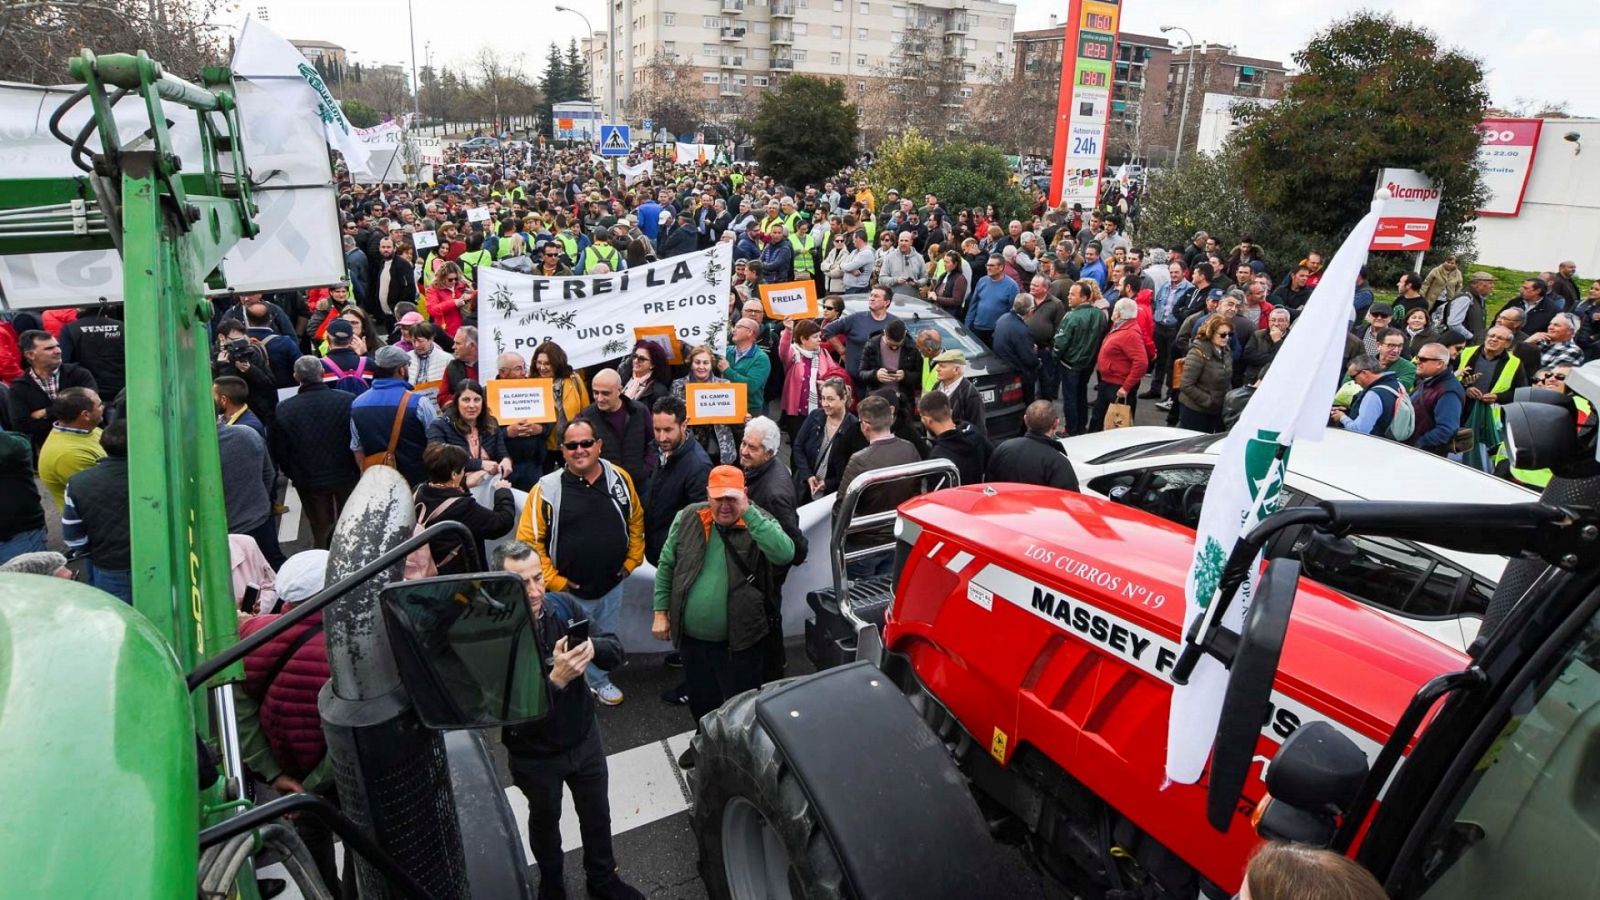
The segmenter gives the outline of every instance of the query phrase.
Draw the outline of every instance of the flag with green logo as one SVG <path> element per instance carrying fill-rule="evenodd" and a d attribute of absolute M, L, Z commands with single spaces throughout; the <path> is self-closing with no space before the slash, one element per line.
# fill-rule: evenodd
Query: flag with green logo
<path fill-rule="evenodd" d="M 1195 621 L 1204 615 L 1215 597 L 1224 565 L 1239 538 L 1280 507 L 1290 446 L 1297 440 L 1319 440 L 1327 424 L 1333 397 L 1339 383 L 1357 276 L 1366 260 L 1367 248 L 1377 226 L 1379 206 L 1377 202 L 1340 247 L 1284 341 L 1271 367 L 1222 444 L 1206 493 L 1196 533 L 1195 556 L 1186 584 L 1185 642 Z M 1169 714 L 1166 773 L 1173 783 L 1192 784 L 1201 779 L 1215 734 L 1229 673 L 1217 660 L 1203 655 L 1186 685 L 1175 685 Z M 1255 575 L 1241 585 L 1221 624 L 1238 632 L 1253 593 Z M 1259 555 L 1251 572 L 1259 570 Z"/>
<path fill-rule="evenodd" d="M 282 108 L 285 116 L 307 116 L 319 119 L 329 145 L 341 153 L 351 174 L 372 181 L 378 180 L 379 173 L 371 172 L 368 148 L 360 141 L 338 102 L 318 72 L 295 46 L 253 17 L 247 17 L 234 51 L 230 65 L 234 76 L 250 80 L 261 86 L 265 95 L 276 101 Z"/>

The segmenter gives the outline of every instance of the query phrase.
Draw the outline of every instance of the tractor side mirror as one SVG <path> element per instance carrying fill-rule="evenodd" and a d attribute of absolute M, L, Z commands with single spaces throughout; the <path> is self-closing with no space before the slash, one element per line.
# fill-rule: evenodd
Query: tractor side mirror
<path fill-rule="evenodd" d="M 380 596 L 389 642 L 402 680 L 423 725 L 438 730 L 516 725 L 542 718 L 549 707 L 545 663 L 533 630 L 533 623 L 522 580 L 510 573 L 486 573 L 397 582 L 384 589 Z"/>
<path fill-rule="evenodd" d="M 1354 564 L 1359 556 L 1359 551 L 1350 539 L 1308 527 L 1304 545 L 1298 554 L 1305 570 L 1311 574 L 1339 572 Z"/>
<path fill-rule="evenodd" d="M 1366 755 L 1345 735 L 1328 723 L 1319 721 L 1305 724 L 1295 730 L 1284 742 L 1269 764 L 1264 779 L 1270 799 L 1257 822 L 1257 831 L 1263 837 L 1327 847 L 1336 832 L 1339 817 L 1347 813 L 1370 768 Z"/>

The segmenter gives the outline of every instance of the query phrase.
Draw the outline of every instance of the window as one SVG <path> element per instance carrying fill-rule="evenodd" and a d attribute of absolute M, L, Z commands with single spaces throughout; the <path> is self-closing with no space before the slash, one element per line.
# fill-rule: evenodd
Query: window
<path fill-rule="evenodd" d="M 707 28 L 718 29 L 723 26 L 720 17 L 708 16 L 703 18 L 703 27 Z"/>
<path fill-rule="evenodd" d="M 893 17 L 902 19 L 906 17 L 907 9 L 903 6 L 892 6 L 892 13 Z"/>
<path fill-rule="evenodd" d="M 668 26 L 675 25 L 675 19 L 676 17 L 674 13 L 663 13 L 662 20 L 663 18 L 663 25 Z"/>
<path fill-rule="evenodd" d="M 807 51 L 802 49 L 796 49 L 793 53 L 793 57 L 796 62 L 805 62 L 807 58 Z"/>
<path fill-rule="evenodd" d="M 856 89 L 858 93 L 864 93 L 866 89 L 866 83 L 863 81 L 857 81 L 856 84 Z"/>
<path fill-rule="evenodd" d="M 977 40 L 973 38 L 967 38 L 963 40 L 965 48 L 969 50 L 976 50 L 978 45 Z"/>
<path fill-rule="evenodd" d="M 1090 490 L 1191 529 L 1197 526 L 1207 484 L 1211 471 L 1211 466 L 1178 466 L 1166 468 L 1124 472 L 1100 477 L 1090 483 Z"/>
<path fill-rule="evenodd" d="M 836 40 L 843 39 L 843 27 L 835 25 L 831 27 L 830 37 Z"/>
<path fill-rule="evenodd" d="M 742 74 L 736 74 L 733 79 L 734 84 L 738 86 L 745 86 L 747 83 L 747 77 Z"/>
<path fill-rule="evenodd" d="M 720 46 L 707 44 L 702 46 L 702 55 L 714 57 L 721 55 Z"/>
<path fill-rule="evenodd" d="M 844 0 L 833 0 L 832 7 L 833 12 L 838 13 L 842 13 L 844 10 Z"/>
<path fill-rule="evenodd" d="M 840 65 L 842 62 L 842 54 L 839 52 L 831 52 L 829 62 L 833 65 Z"/>
<path fill-rule="evenodd" d="M 1573 635 L 1570 644 L 1520 688 L 1505 724 L 1490 720 L 1481 725 L 1494 740 L 1467 748 L 1477 762 L 1463 768 L 1459 783 L 1447 782 L 1437 791 L 1449 798 L 1416 854 L 1427 864 L 1413 868 L 1402 886 L 1405 895 L 1430 900 L 1463 900 L 1487 896 L 1576 897 L 1591 892 L 1600 842 L 1596 842 L 1592 798 L 1594 748 L 1600 744 L 1600 720 L 1595 716 L 1600 694 L 1600 619 L 1592 618 Z M 1563 849 L 1558 858 L 1549 853 L 1553 842 Z"/>
<path fill-rule="evenodd" d="M 806 23 L 800 22 L 795 22 L 793 26 L 793 34 L 798 35 L 804 35 L 808 34 L 808 27 Z"/>
<path fill-rule="evenodd" d="M 752 81 L 753 85 L 759 87 L 765 87 L 769 85 L 769 80 L 767 76 L 753 76 Z"/>
<path fill-rule="evenodd" d="M 769 50 L 766 48 L 753 48 L 747 51 L 748 54 L 752 59 L 763 60 L 767 59 L 769 55 Z"/>
<path fill-rule="evenodd" d="M 702 72 L 702 79 L 703 83 L 710 84 L 718 83 L 719 77 L 716 72 Z"/>
<path fill-rule="evenodd" d="M 857 54 L 855 58 L 855 64 L 859 67 L 865 67 L 867 64 L 867 58 L 866 54 Z"/>
<path fill-rule="evenodd" d="M 959 89 L 959 96 L 962 98 L 969 98 L 973 96 L 973 89 L 969 87 L 963 87 Z"/>
<path fill-rule="evenodd" d="M 1262 78 L 1262 73 L 1252 67 L 1240 67 L 1236 79 L 1236 85 L 1250 85 L 1258 83 Z"/>
<path fill-rule="evenodd" d="M 1314 538 L 1312 530 L 1303 527 L 1288 544 L 1287 555 L 1300 559 L 1307 576 L 1364 603 L 1410 618 L 1427 619 L 1457 618 L 1463 615 L 1483 615 L 1493 590 L 1487 584 L 1413 543 L 1393 539 L 1355 536 L 1340 540 Z"/>
<path fill-rule="evenodd" d="M 870 3 L 863 0 L 859 4 L 858 9 L 859 13 L 865 15 L 871 15 L 871 10 Z"/>
<path fill-rule="evenodd" d="M 856 39 L 860 40 L 864 40 L 868 39 L 868 29 L 864 28 L 856 28 Z"/>
<path fill-rule="evenodd" d="M 769 34 L 770 28 L 770 23 L 763 21 L 754 23 L 754 32 L 759 35 L 765 35 Z"/>
<path fill-rule="evenodd" d="M 662 44 L 664 54 L 672 58 L 676 58 L 676 47 L 674 41 L 667 41 Z"/>

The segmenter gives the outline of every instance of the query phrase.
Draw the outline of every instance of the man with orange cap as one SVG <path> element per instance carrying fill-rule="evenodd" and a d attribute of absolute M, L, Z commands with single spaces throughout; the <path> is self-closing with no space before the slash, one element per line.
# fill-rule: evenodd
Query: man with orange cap
<path fill-rule="evenodd" d="M 765 666 L 765 638 L 772 624 L 767 602 L 777 603 L 772 588 L 774 568 L 791 562 L 795 545 L 774 517 L 749 502 L 743 471 L 724 464 L 710 470 L 706 501 L 689 505 L 675 517 L 658 562 L 654 588 L 653 634 L 660 640 L 671 640 L 682 656 L 690 710 L 695 722 L 739 693 L 760 686 Z M 678 761 L 685 768 L 693 765 L 692 749 Z"/>

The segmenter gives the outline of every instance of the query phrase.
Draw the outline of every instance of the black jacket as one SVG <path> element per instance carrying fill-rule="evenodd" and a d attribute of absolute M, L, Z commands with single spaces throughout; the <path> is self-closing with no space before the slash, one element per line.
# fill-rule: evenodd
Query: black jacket
<path fill-rule="evenodd" d="M 646 455 L 647 483 L 639 492 L 643 508 L 646 559 L 654 566 L 669 533 L 672 522 L 680 510 L 693 503 L 707 500 L 707 482 L 712 463 L 704 448 L 690 436 L 686 435 L 683 444 L 662 464 L 658 448 L 653 442 Z"/>
<path fill-rule="evenodd" d="M 481 544 L 478 550 L 464 549 L 458 536 L 450 533 L 428 543 L 440 575 L 482 571 L 481 542 L 497 539 L 508 533 L 515 523 L 514 499 L 510 489 L 502 486 L 494 490 L 494 506 L 492 510 L 482 507 L 465 488 L 441 488 L 425 483 L 415 492 L 415 499 L 422 508 L 418 515 L 419 524 L 426 518 L 429 525 L 447 521 L 460 522 L 468 527 Z M 438 515 L 430 518 L 438 508 L 452 500 L 456 501 Z"/>
<path fill-rule="evenodd" d="M 252 344 L 248 369 L 242 369 L 231 360 L 225 361 L 212 360 L 212 378 L 228 375 L 237 376 L 245 381 L 248 389 L 247 406 L 264 423 L 270 428 L 275 421 L 277 401 L 277 388 L 274 376 L 264 348 Z"/>
<path fill-rule="evenodd" d="M 988 463 L 986 479 L 990 482 L 1007 482 L 1050 486 L 1073 491 L 1079 491 L 1079 483 L 1065 451 L 1056 439 L 1030 432 L 1004 441 L 995 450 Z"/>
<path fill-rule="evenodd" d="M 674 224 L 666 233 L 661 236 L 657 246 L 657 256 L 662 259 L 691 252 L 697 249 L 698 243 L 695 228 L 691 225 L 678 225 Z"/>
<path fill-rule="evenodd" d="M 516 760 L 545 758 L 570 750 L 583 742 L 597 725 L 592 698 L 585 678 L 580 674 L 561 689 L 548 682 L 550 703 L 546 717 L 534 723 L 504 728 L 502 740 L 515 766 Z M 556 642 L 567 634 L 569 617 L 583 614 L 566 609 L 547 594 L 539 617 L 534 620 L 533 627 L 547 679 L 553 666 L 550 661 Z M 625 656 L 621 642 L 615 635 L 598 631 L 591 627 L 590 637 L 594 647 L 593 665 L 610 672 L 624 664 Z"/>
<path fill-rule="evenodd" d="M 970 424 L 980 437 L 987 442 L 987 417 L 982 397 L 969 378 L 963 378 L 949 397 L 952 409 L 952 417 L 955 422 Z"/>
<path fill-rule="evenodd" d="M 48 410 L 53 401 L 33 379 L 25 363 L 23 375 L 12 382 L 9 393 L 10 414 L 14 429 L 28 435 L 32 443 L 35 457 L 51 430 L 55 419 L 47 413 L 38 419 L 31 418 L 33 412 L 41 409 Z M 64 362 L 58 372 L 58 391 L 73 387 L 98 388 L 96 380 L 86 367 Z M 108 403 L 113 398 L 101 398 Z"/>
<path fill-rule="evenodd" d="M 99 312 L 81 317 L 61 328 L 60 339 L 64 362 L 79 364 L 91 373 L 97 383 L 103 402 L 109 405 L 123 389 L 125 382 L 124 324 L 121 319 Z"/>
<path fill-rule="evenodd" d="M 745 470 L 746 492 L 750 502 L 772 516 L 794 543 L 795 550 L 790 566 L 804 562 L 808 551 L 808 543 L 799 526 L 794 485 L 788 469 L 775 457 L 769 461 L 754 468 Z M 781 578 L 788 566 L 779 566 L 776 570 Z"/>
<path fill-rule="evenodd" d="M 804 420 L 792 445 L 794 470 L 795 494 L 802 505 L 812 499 L 807 482 L 814 474 L 824 481 L 823 494 L 835 492 L 849 454 L 843 449 L 850 443 L 849 434 L 860 434 L 859 419 L 852 413 L 846 412 L 835 437 L 824 467 L 821 460 L 826 424 L 826 412 L 818 408 L 810 412 Z"/>
<path fill-rule="evenodd" d="M 881 334 L 868 339 L 862 350 L 859 370 L 854 374 L 864 393 L 886 386 L 894 386 L 908 407 L 920 392 L 922 365 L 922 360 L 909 334 L 902 342 L 898 358 L 884 361 Z M 879 368 L 899 369 L 906 375 L 897 383 L 883 383 L 878 380 L 876 373 Z"/>
<path fill-rule="evenodd" d="M 938 458 L 947 459 L 956 464 L 963 485 L 983 482 L 991 449 L 986 439 L 982 437 L 969 425 L 962 424 L 932 437 L 929 459 Z"/>
<path fill-rule="evenodd" d="M 633 482 L 635 490 L 643 494 L 647 476 L 645 459 L 647 450 L 653 439 L 651 413 L 639 402 L 625 396 L 620 398 L 627 415 L 622 434 L 618 434 L 612 427 L 607 415 L 593 403 L 580 412 L 580 416 L 595 422 L 596 437 L 602 441 L 602 459 L 619 466 L 627 472 Z"/>
<path fill-rule="evenodd" d="M 97 567 L 113 571 L 126 572 L 131 570 L 131 541 L 128 458 L 107 455 L 88 468 L 68 478 L 67 496 L 81 520 L 88 539 L 88 557 Z"/>
<path fill-rule="evenodd" d="M 7 540 L 23 532 L 45 528 L 45 520 L 36 479 L 33 474 L 33 450 L 26 436 L 15 432 L 0 432 L 0 541 Z"/>
<path fill-rule="evenodd" d="M 353 486 L 361 475 L 350 448 L 350 412 L 354 395 L 322 384 L 301 387 L 297 394 L 286 399 L 278 406 L 276 426 L 269 431 L 269 444 L 273 459 L 300 491 L 321 491 Z"/>

